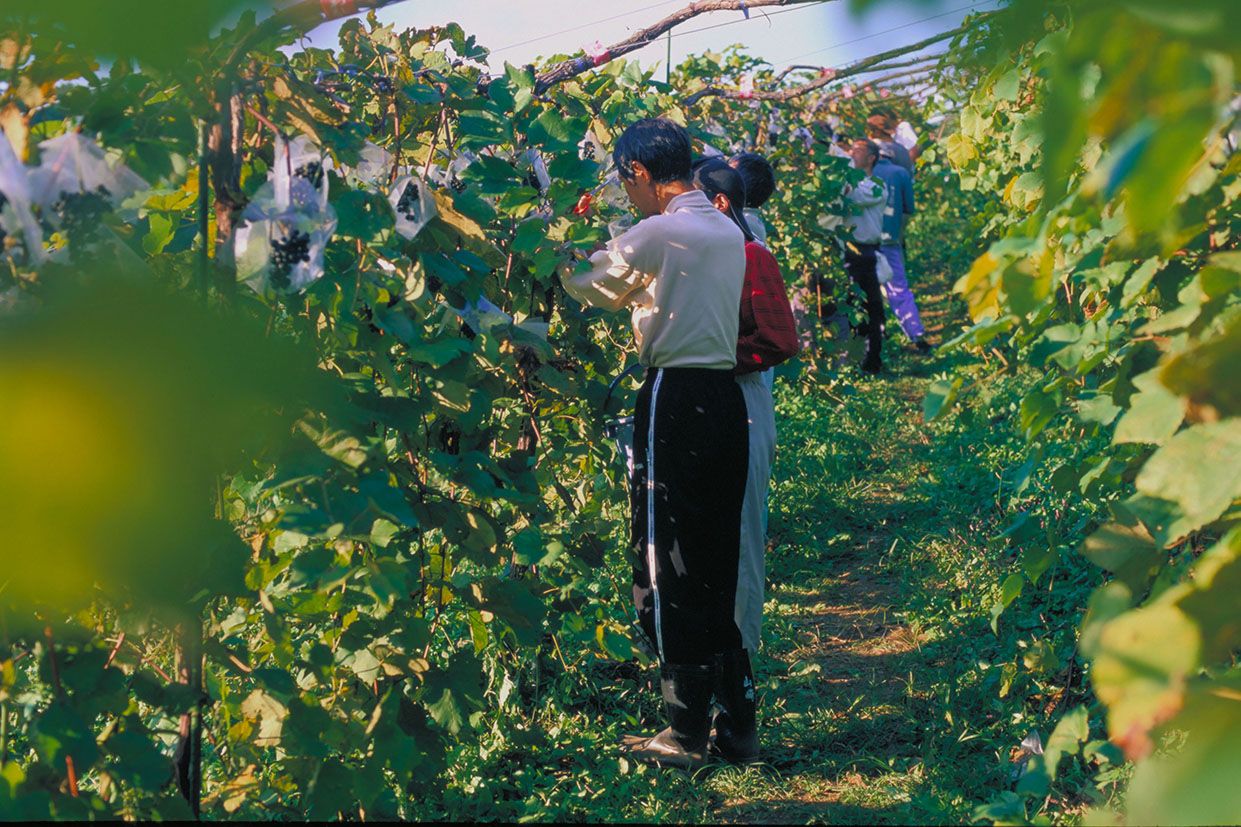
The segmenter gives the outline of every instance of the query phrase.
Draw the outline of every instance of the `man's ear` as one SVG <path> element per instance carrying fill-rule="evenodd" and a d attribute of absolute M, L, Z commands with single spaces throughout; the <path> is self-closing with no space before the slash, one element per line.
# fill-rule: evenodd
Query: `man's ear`
<path fill-rule="evenodd" d="M 717 193 L 712 200 L 712 202 L 716 209 L 722 212 L 727 212 L 730 210 L 731 206 L 728 196 L 723 193 Z"/>
<path fill-rule="evenodd" d="M 640 161 L 632 161 L 630 164 L 630 169 L 635 183 L 644 184 L 648 184 L 652 181 L 649 169 Z"/>

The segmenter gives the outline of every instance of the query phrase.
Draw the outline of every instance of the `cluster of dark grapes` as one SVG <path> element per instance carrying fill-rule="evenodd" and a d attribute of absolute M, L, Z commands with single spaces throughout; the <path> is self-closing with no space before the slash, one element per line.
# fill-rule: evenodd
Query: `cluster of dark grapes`
<path fill-rule="evenodd" d="M 311 161 L 299 167 L 294 171 L 294 175 L 305 179 L 311 183 L 316 189 L 321 185 L 324 175 L 321 163 L 317 161 Z"/>
<path fill-rule="evenodd" d="M 372 82 L 375 91 L 381 94 L 391 94 L 393 90 L 393 86 L 390 80 L 386 77 L 379 76 L 374 78 Z"/>
<path fill-rule="evenodd" d="M 580 151 L 580 160 L 593 160 L 595 155 L 595 146 L 592 141 L 586 140 L 583 144 Z"/>
<path fill-rule="evenodd" d="M 459 178 L 454 175 L 450 178 L 449 186 L 453 191 L 458 193 L 463 192 L 466 188 L 466 184 Z"/>
<path fill-rule="evenodd" d="M 408 221 L 415 222 L 418 218 L 417 214 L 420 195 L 419 189 L 417 183 L 410 181 L 406 185 L 401 195 L 396 208 L 398 214 L 402 216 Z"/>
<path fill-rule="evenodd" d="M 271 284 L 278 289 L 286 289 L 290 284 L 291 269 L 301 262 L 310 262 L 309 247 L 310 237 L 308 233 L 294 230 L 283 239 L 273 239 L 271 243 L 272 253 L 270 261 L 271 267 Z"/>
<path fill-rule="evenodd" d="M 7 234 L 2 225 L 0 227 L 0 253 L 4 249 L 7 238 Z M 3 211 L 4 207 L 8 205 L 8 197 L 2 192 L 0 192 L 0 211 Z"/>
<path fill-rule="evenodd" d="M 72 244 L 90 241 L 97 237 L 102 218 L 110 208 L 110 191 L 101 184 L 95 190 L 70 193 L 63 190 L 51 209 L 59 216 L 61 228 Z"/>

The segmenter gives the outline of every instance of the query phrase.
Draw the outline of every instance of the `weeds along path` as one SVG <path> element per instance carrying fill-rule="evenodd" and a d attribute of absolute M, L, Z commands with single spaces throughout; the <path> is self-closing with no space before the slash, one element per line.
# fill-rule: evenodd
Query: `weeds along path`
<path fill-rule="evenodd" d="M 773 823 L 923 823 L 967 820 L 971 806 L 1005 782 L 1003 759 L 981 734 L 999 723 L 987 708 L 985 692 L 959 681 L 985 628 L 977 612 L 959 604 L 955 596 L 969 589 L 971 567 L 984 566 L 979 530 L 994 520 L 995 475 L 986 468 L 1000 466 L 1005 449 L 998 437 L 992 446 L 971 432 L 928 433 L 920 411 L 927 376 L 942 367 L 942 358 L 915 356 L 901 338 L 889 337 L 890 371 L 883 377 L 825 387 L 784 386 L 779 393 L 781 440 L 773 502 L 765 647 L 757 662 L 767 767 L 715 772 L 708 784 L 719 796 L 710 814 L 722 821 Z M 932 334 L 960 318 L 945 284 L 938 280 L 921 291 Z"/>

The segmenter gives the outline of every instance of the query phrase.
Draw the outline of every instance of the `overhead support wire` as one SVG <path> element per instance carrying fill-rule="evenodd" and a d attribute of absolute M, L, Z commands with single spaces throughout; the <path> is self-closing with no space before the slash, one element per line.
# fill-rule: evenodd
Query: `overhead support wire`
<path fill-rule="evenodd" d="M 687 96 L 684 101 L 685 105 L 692 105 L 707 97 L 720 97 L 734 99 L 747 99 L 777 102 L 784 102 L 820 89 L 845 78 L 862 74 L 890 60 L 916 52 L 965 32 L 980 20 L 992 16 L 994 11 L 980 15 L 968 23 L 908 45 L 885 51 L 863 59 L 833 72 L 826 72 L 818 78 L 800 85 L 781 89 L 745 91 L 709 85 Z"/>
<path fill-rule="evenodd" d="M 851 45 L 895 32 L 964 11 L 968 11 L 995 1 L 996 0 L 976 0 L 966 5 L 880 31 L 849 40 L 828 45 L 787 59 L 788 62 L 798 61 L 810 56 L 845 46 Z M 780 63 L 786 61 L 774 61 Z"/>
<path fill-rule="evenodd" d="M 875 66 L 857 74 L 862 74 L 933 63 L 940 61 L 947 53 L 941 52 L 935 54 L 919 56 L 905 61 L 897 61 Z M 782 81 L 789 74 L 795 71 L 810 71 L 816 73 L 821 73 L 829 70 L 825 67 L 813 65 L 800 64 L 787 67 L 776 76 L 776 82 Z"/>
<path fill-rule="evenodd" d="M 613 21 L 649 10 L 669 5 L 682 0 L 662 0 L 662 1 L 613 15 L 545 34 L 516 43 L 509 44 L 500 48 L 489 50 L 489 54 L 493 55 L 523 46 L 554 38 L 564 34 L 591 28 L 597 25 Z"/>
<path fill-rule="evenodd" d="M 835 0 L 697 0 L 646 28 L 639 30 L 629 37 L 608 47 L 601 53 L 594 55 L 585 55 L 560 62 L 537 74 L 535 86 L 536 93 L 541 93 L 557 83 L 564 81 L 649 45 L 680 24 L 703 14 L 719 11 L 756 11 L 762 8 L 810 5 L 818 5 Z"/>

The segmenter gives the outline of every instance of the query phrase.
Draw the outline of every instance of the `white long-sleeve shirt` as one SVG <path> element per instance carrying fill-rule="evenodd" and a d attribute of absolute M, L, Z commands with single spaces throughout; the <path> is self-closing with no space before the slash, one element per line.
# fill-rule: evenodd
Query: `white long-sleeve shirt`
<path fill-rule="evenodd" d="M 882 240 L 882 218 L 887 199 L 885 184 L 877 178 L 867 177 L 848 192 L 847 199 L 859 208 L 857 213 L 845 217 L 845 224 L 853 228 L 853 236 L 856 243 L 877 244 Z"/>
<path fill-rule="evenodd" d="M 562 279 L 566 291 L 582 303 L 611 310 L 632 309 L 632 322 L 641 364 L 651 367 L 691 367 L 729 369 L 735 367 L 741 293 L 746 264 L 743 233 L 731 220 L 718 211 L 701 191 L 695 190 L 671 198 L 663 213 L 643 220 L 590 257 L 590 269 Z"/>

